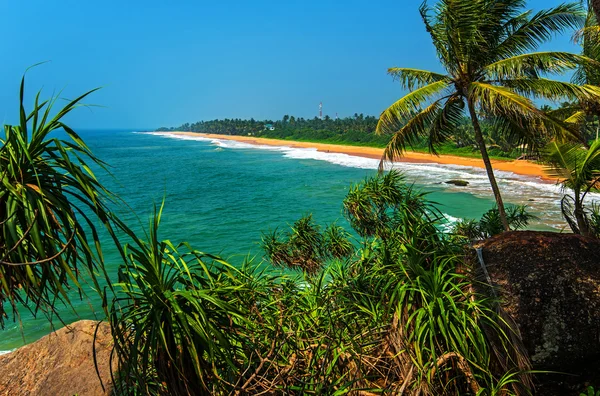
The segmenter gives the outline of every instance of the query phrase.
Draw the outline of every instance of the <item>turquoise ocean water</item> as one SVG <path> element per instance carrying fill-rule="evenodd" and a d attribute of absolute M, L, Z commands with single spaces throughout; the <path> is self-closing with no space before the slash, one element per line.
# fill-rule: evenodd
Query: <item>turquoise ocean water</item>
<path fill-rule="evenodd" d="M 154 203 L 158 204 L 167 197 L 160 230 L 161 238 L 175 242 L 188 241 L 198 250 L 221 255 L 234 263 L 240 263 L 247 255 L 261 257 L 257 243 L 263 231 L 286 226 L 305 213 L 312 213 L 317 222 L 323 224 L 335 221 L 347 227 L 341 211 L 341 203 L 350 185 L 376 174 L 377 160 L 330 153 L 320 153 L 315 150 L 252 146 L 236 142 L 124 131 L 82 131 L 81 135 L 97 156 L 109 164 L 112 175 L 98 173 L 100 180 L 124 200 L 137 216 L 132 215 L 123 204 L 118 209 L 125 221 L 136 230 L 146 225 Z M 477 218 L 494 204 L 484 171 L 475 168 L 429 164 L 397 164 L 393 166 L 404 171 L 408 181 L 430 192 L 430 199 L 437 202 L 450 221 L 464 217 Z M 500 186 L 508 203 L 526 203 L 540 219 L 532 226 L 539 229 L 561 228 L 559 209 L 560 189 L 554 185 L 541 183 L 538 179 L 499 172 Z M 49 332 L 50 328 L 45 317 L 34 318 L 22 309 L 22 325 L 9 321 L 5 329 L 0 331 L 0 350 L 9 350 L 35 340 Z M 102 318 L 101 303 L 91 290 L 83 301 L 73 300 L 77 314 L 61 308 L 61 317 L 67 323 L 80 319 Z M 106 266 L 111 275 L 115 275 L 119 260 L 114 249 L 105 244 Z M 470 181 L 468 188 L 446 185 L 444 181 L 458 178 Z M 63 326 L 55 320 L 56 327 Z"/>

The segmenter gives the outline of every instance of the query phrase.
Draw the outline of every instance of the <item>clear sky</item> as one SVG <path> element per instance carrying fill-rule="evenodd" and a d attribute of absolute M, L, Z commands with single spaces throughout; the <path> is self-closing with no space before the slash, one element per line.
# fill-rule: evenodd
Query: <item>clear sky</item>
<path fill-rule="evenodd" d="M 64 97 L 72 97 L 89 89 L 102 86 L 87 102 L 104 107 L 80 110 L 69 119 L 78 128 L 150 128 L 218 118 L 234 118 L 279 119 L 285 114 L 307 117 L 317 116 L 319 102 L 323 101 L 325 114 L 344 116 L 360 113 L 377 115 L 403 93 L 386 73 L 387 67 L 402 66 L 438 70 L 437 59 L 418 14 L 419 0 L 332 1 L 328 0 L 249 1 L 155 0 L 0 0 L 0 49 L 3 56 L 0 66 L 0 116 L 3 122 L 15 122 L 18 112 L 18 86 L 21 76 L 27 67 L 42 61 L 51 61 L 30 71 L 27 79 L 29 98 L 40 87 L 48 95 L 61 90 Z M 566 36 L 553 41 L 553 48 L 576 51 Z M 554 0 L 530 0 L 530 8 L 550 7 L 562 2 Z"/>

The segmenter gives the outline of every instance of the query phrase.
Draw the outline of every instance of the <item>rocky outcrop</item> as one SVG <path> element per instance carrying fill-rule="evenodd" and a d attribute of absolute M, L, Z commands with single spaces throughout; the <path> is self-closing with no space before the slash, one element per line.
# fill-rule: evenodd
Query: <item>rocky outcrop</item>
<path fill-rule="evenodd" d="M 558 394 L 576 393 L 576 387 L 590 380 L 597 386 L 600 382 L 600 240 L 585 238 L 578 235 L 528 231 L 506 233 L 490 239 L 480 245 L 489 275 L 506 310 L 517 323 L 535 370 L 550 370 L 574 375 L 572 376 L 549 374 L 537 377 L 544 381 L 551 380 L 565 386 Z M 574 387 L 569 389 L 569 383 Z"/>
<path fill-rule="evenodd" d="M 103 322 L 99 325 L 95 342 L 94 335 L 98 322 L 85 320 L 74 323 L 42 338 L 11 353 L 0 356 L 0 395 L 14 396 L 27 395 L 70 396 L 75 395 L 88 396 L 105 395 L 109 394 L 111 387 L 111 380 L 109 360 L 112 347 L 112 339 L 109 325 Z M 103 388 L 95 368 L 93 354 L 93 345 L 95 345 L 98 369 L 104 386 Z"/>
<path fill-rule="evenodd" d="M 469 185 L 469 182 L 464 180 L 454 179 L 450 180 L 444 182 L 447 184 L 450 184 L 461 187 L 465 187 Z"/>

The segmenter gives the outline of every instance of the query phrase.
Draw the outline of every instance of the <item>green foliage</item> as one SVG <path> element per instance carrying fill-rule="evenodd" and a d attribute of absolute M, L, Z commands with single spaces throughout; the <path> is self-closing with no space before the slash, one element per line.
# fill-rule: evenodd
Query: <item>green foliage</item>
<path fill-rule="evenodd" d="M 309 215 L 297 220 L 286 234 L 265 234 L 263 242 L 267 255 L 276 265 L 296 264 L 305 271 L 300 276 L 279 275 L 270 268 L 247 263 L 237 270 L 218 258 L 157 238 L 161 209 L 155 215 L 145 241 L 121 225 L 134 242 L 123 249 L 126 260 L 120 270 L 119 291 L 109 310 L 120 366 L 120 390 L 125 393 L 154 394 L 345 394 L 359 391 L 376 393 L 438 395 L 467 395 L 526 394 L 530 384 L 528 375 L 529 363 L 514 332 L 498 312 L 497 302 L 474 291 L 473 282 L 462 256 L 462 245 L 440 232 L 442 218 L 421 194 L 405 185 L 400 174 L 393 172 L 352 187 L 346 202 L 357 202 L 356 197 L 367 196 L 360 206 L 345 208 L 349 220 L 365 231 L 360 250 L 349 244 L 347 232 L 335 224 L 322 231 Z M 306 271 L 306 257 L 320 265 Z M 374 193 L 386 193 L 380 201 Z M 377 223 L 372 230 L 364 226 Z"/>
<path fill-rule="evenodd" d="M 563 102 L 559 109 L 550 111 L 549 114 L 574 125 L 580 129 L 585 141 L 597 139 L 600 128 L 599 120 L 600 112 L 600 106 L 597 100 L 587 100 L 583 99 Z M 600 30 L 597 19 L 591 7 L 588 7 L 587 15 L 584 26 L 575 36 L 575 41 L 581 45 L 581 51 L 583 55 L 598 62 L 600 59 Z M 599 68 L 594 64 L 584 64 L 579 66 L 573 75 L 572 80 L 574 83 L 582 85 L 586 84 L 597 87 L 600 86 L 600 77 Z"/>
<path fill-rule="evenodd" d="M 585 194 L 593 189 L 600 176 L 600 141 L 595 141 L 588 149 L 581 144 L 552 142 L 546 149 L 544 158 L 549 165 L 553 176 L 559 178 L 560 182 L 567 188 L 579 191 Z"/>
<path fill-rule="evenodd" d="M 70 306 L 68 289 L 73 286 L 81 292 L 81 270 L 85 271 L 97 288 L 95 269 L 103 270 L 102 255 L 95 222 L 100 220 L 111 232 L 110 215 L 105 202 L 111 195 L 98 181 L 90 169 L 91 165 L 103 166 L 102 162 L 94 156 L 76 132 L 63 122 L 64 117 L 77 107 L 84 98 L 94 91 L 90 91 L 69 102 L 53 115 L 53 106 L 58 98 L 40 101 L 40 91 L 36 96 L 33 108 L 28 114 L 24 106 L 25 77 L 20 86 L 20 121 L 18 125 L 4 125 L 4 138 L 0 139 L 0 170 L 2 185 L 0 192 L 0 291 L 0 326 L 4 326 L 6 311 L 4 304 L 8 301 L 17 316 L 19 308 L 18 304 L 22 304 L 35 315 L 41 310 L 48 315 L 54 314 L 56 304 L 61 301 Z M 58 139 L 49 135 L 58 130 L 65 131 L 69 139 Z"/>
<path fill-rule="evenodd" d="M 352 117 L 334 120 L 329 118 L 306 120 L 302 118 L 289 117 L 285 116 L 282 121 L 274 121 L 266 120 L 262 121 L 237 119 L 233 120 L 228 119 L 196 122 L 191 124 L 187 123 L 175 128 L 160 128 L 156 131 L 178 131 L 247 136 L 249 134 L 256 137 L 301 141 L 348 145 L 380 147 L 386 147 L 390 137 L 374 134 L 375 128 L 378 121 L 375 117 L 356 115 Z M 438 153 L 443 154 L 473 157 L 481 157 L 475 142 L 473 127 L 468 118 L 464 116 L 447 143 L 439 144 Z M 499 134 L 493 124 L 484 119 L 481 126 L 492 158 L 518 158 L 524 150 L 518 148 L 519 142 L 504 135 Z M 415 141 L 410 145 L 413 150 L 426 152 L 428 148 L 428 141 L 424 137 Z M 263 128 L 266 123 L 274 126 L 274 131 Z"/>
<path fill-rule="evenodd" d="M 223 388 L 222 382 L 230 379 L 228 373 L 235 372 L 238 349 L 241 342 L 238 331 L 245 319 L 241 306 L 241 295 L 248 291 L 238 270 L 216 257 L 196 251 L 184 243 L 176 246 L 167 240 L 159 241 L 158 230 L 163 207 L 155 213 L 148 231 L 146 242 L 124 227 L 134 243 L 125 245 L 124 252 L 127 261 L 119 268 L 119 282 L 116 286 L 121 289 L 113 300 L 109 313 L 116 351 L 120 365 L 119 379 L 123 390 L 132 387 L 140 394 L 170 394 L 175 395 L 204 394 L 209 395 Z"/>
<path fill-rule="evenodd" d="M 344 203 L 345 214 L 363 239 L 363 248 L 349 261 L 332 263 L 311 280 L 300 286 L 294 282 L 285 282 L 280 286 L 270 286 L 276 293 L 265 293 L 278 302 L 259 304 L 271 310 L 272 317 L 263 310 L 250 332 L 261 345 L 253 347 L 264 362 L 276 360 L 274 364 L 255 364 L 257 370 L 245 389 L 253 393 L 278 391 L 287 394 L 344 394 L 353 390 L 414 394 L 524 394 L 530 383 L 525 371 L 530 367 L 515 334 L 497 312 L 497 305 L 493 300 L 473 292 L 471 280 L 463 271 L 462 246 L 440 233 L 442 219 L 422 195 L 406 185 L 398 172 L 392 172 L 352 187 Z"/>
<path fill-rule="evenodd" d="M 535 13 L 525 10 L 525 1 L 511 0 L 500 2 L 493 0 L 457 0 L 453 1 L 437 1 L 433 7 L 426 1 L 421 5 L 420 12 L 425 27 L 430 36 L 444 72 L 440 73 L 403 67 L 389 68 L 388 73 L 410 92 L 389 106 L 381 115 L 375 132 L 391 137 L 379 166 L 402 155 L 406 148 L 423 139 L 427 140 L 429 151 L 435 154 L 440 145 L 448 141 L 460 127 L 466 113 L 471 119 L 476 143 L 483 159 L 505 232 L 509 230 L 501 194 L 497 184 L 479 118 L 486 118 L 493 127 L 493 143 L 504 149 L 522 143 L 532 151 L 550 137 L 582 139 L 578 128 L 571 123 L 560 121 L 537 109 L 533 100 L 544 99 L 555 101 L 563 99 L 597 101 L 600 94 L 598 87 L 557 81 L 541 77 L 550 74 L 563 73 L 583 65 L 597 65 L 591 58 L 564 52 L 534 52 L 555 34 L 578 27 L 584 20 L 579 4 L 565 4 Z"/>
<path fill-rule="evenodd" d="M 350 240 L 351 236 L 344 228 L 335 224 L 331 224 L 326 229 L 324 233 L 324 245 L 332 258 L 341 259 L 350 257 L 354 251 L 354 247 Z"/>
<path fill-rule="evenodd" d="M 553 34 L 576 27 L 584 20 L 578 5 L 563 5 L 534 14 L 523 10 L 524 2 L 517 0 L 506 1 L 500 7 L 492 0 L 470 1 L 462 0 L 453 2 L 439 2 L 434 8 L 425 3 L 421 7 L 421 16 L 447 74 L 442 74 L 407 68 L 390 68 L 389 73 L 411 92 L 384 111 L 378 123 L 377 132 L 394 134 L 386 153 L 386 158 L 391 159 L 418 138 L 427 138 L 432 152 L 441 143 L 447 140 L 460 125 L 467 102 L 473 103 L 494 125 L 497 132 L 507 136 L 518 136 L 523 142 L 533 143 L 534 134 L 544 130 L 550 133 L 570 133 L 568 126 L 545 119 L 545 115 L 536 109 L 530 98 L 558 99 L 563 98 L 598 98 L 594 87 L 585 87 L 539 78 L 540 74 L 562 72 L 593 63 L 588 57 L 558 52 L 527 53 L 548 40 Z M 459 40 L 462 34 L 473 38 L 476 31 L 478 40 Z"/>
<path fill-rule="evenodd" d="M 580 393 L 580 396 L 600 396 L 600 390 L 596 391 L 594 387 L 592 386 L 588 386 L 584 392 Z"/>
<path fill-rule="evenodd" d="M 391 236 L 392 232 L 402 226 L 405 230 L 409 230 L 415 221 L 419 221 L 422 215 L 430 219 L 440 214 L 424 200 L 425 193 L 416 191 L 405 183 L 403 175 L 395 169 L 380 177 L 375 177 L 368 179 L 362 184 L 352 186 L 343 202 L 344 213 L 352 226 L 361 237 L 378 237 L 385 240 Z"/>
<path fill-rule="evenodd" d="M 249 135 L 270 138 L 301 141 L 316 141 L 337 144 L 346 144 L 384 147 L 388 141 L 387 137 L 378 136 L 374 133 L 377 122 L 375 117 L 356 114 L 352 117 L 333 119 L 327 116 L 322 119 L 318 118 L 308 119 L 285 115 L 281 121 L 263 120 L 256 120 L 228 119 L 196 122 L 191 124 L 187 123 L 175 128 L 159 128 L 158 131 L 167 131 L 171 130 L 245 136 Z M 271 130 L 264 125 L 271 125 L 275 129 Z"/>
<path fill-rule="evenodd" d="M 285 235 L 276 230 L 267 234 L 263 234 L 261 246 L 265 252 L 267 260 L 276 266 L 286 267 L 292 269 L 300 269 L 308 274 L 316 274 L 329 259 L 341 259 L 349 257 L 353 252 L 353 246 L 350 240 L 350 235 L 343 228 L 332 224 L 323 233 L 320 226 L 314 222 L 311 214 L 297 220 Z"/>
<path fill-rule="evenodd" d="M 551 143 L 547 148 L 545 154 L 545 159 L 549 165 L 553 176 L 557 177 L 564 188 L 572 190 L 572 195 L 566 193 L 561 202 L 563 216 L 574 233 L 590 236 L 594 235 L 594 225 L 589 223 L 595 221 L 595 216 L 585 207 L 585 198 L 592 191 L 597 190 L 600 179 L 600 139 L 587 148 L 580 144 L 565 143 L 561 144 L 556 142 Z"/>
<path fill-rule="evenodd" d="M 497 207 L 495 207 L 485 213 L 480 220 L 467 219 L 459 221 L 453 228 L 452 233 L 453 235 L 466 238 L 471 241 L 485 239 L 503 233 L 503 228 Z M 526 205 L 508 205 L 506 211 L 509 224 L 512 230 L 518 230 L 526 228 L 530 221 L 536 219 L 536 216 L 528 212 Z"/>
<path fill-rule="evenodd" d="M 591 207 L 591 209 L 588 216 L 590 228 L 592 232 L 596 237 L 600 237 L 600 204 L 594 203 L 593 203 Z"/>

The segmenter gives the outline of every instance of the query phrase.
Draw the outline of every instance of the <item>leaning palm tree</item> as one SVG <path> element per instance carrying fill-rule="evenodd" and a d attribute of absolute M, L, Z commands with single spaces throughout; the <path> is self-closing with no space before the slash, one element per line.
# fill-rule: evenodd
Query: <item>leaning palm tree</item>
<path fill-rule="evenodd" d="M 460 123 L 466 109 L 474 127 L 475 139 L 481 154 L 505 230 L 509 229 L 503 202 L 494 174 L 479 121 L 482 115 L 493 121 L 496 128 L 527 143 L 534 144 L 534 137 L 544 134 L 580 137 L 575 129 L 548 117 L 535 106 L 533 99 L 589 99 L 598 96 L 599 89 L 543 78 L 546 74 L 563 72 L 594 62 L 585 56 L 564 52 L 532 52 L 555 34 L 582 26 L 584 17 L 581 7 L 575 4 L 563 5 L 536 13 L 524 10 L 525 0 L 441 0 L 432 8 L 425 1 L 419 10 L 427 31 L 430 35 L 445 73 L 439 73 L 409 68 L 390 68 L 389 73 L 411 92 L 396 102 L 382 113 L 377 128 L 378 134 L 394 134 L 383 154 L 380 170 L 386 160 L 393 160 L 418 139 L 426 138 L 431 152 L 436 154 L 436 147 L 451 136 Z"/>
<path fill-rule="evenodd" d="M 584 200 L 590 191 L 598 190 L 600 186 L 600 141 L 596 140 L 588 150 L 580 144 L 561 144 L 554 142 L 547 147 L 546 158 L 550 165 L 554 176 L 558 177 L 563 188 L 573 190 L 573 195 L 566 194 L 561 201 L 561 209 L 565 219 L 574 233 L 591 237 L 594 233 L 590 224 L 590 213 L 585 209 Z"/>

